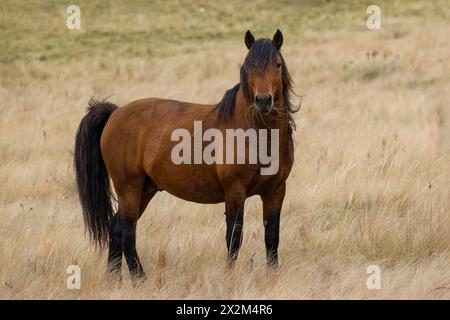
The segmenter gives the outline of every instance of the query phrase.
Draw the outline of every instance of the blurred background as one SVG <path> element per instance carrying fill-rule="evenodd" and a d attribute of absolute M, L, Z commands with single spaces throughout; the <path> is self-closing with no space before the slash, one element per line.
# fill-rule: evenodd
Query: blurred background
<path fill-rule="evenodd" d="M 317 299 L 450 298 L 450 196 L 449 192 L 450 10 L 449 1 L 375 1 L 381 10 L 381 30 L 369 30 L 366 24 L 368 3 L 363 1 L 135 1 L 2 1 L 0 5 L 0 235 L 0 299 L 34 298 L 169 299 L 192 298 Z M 185 202 L 163 193 L 156 195 L 138 224 L 137 247 L 149 279 L 143 287 L 133 288 L 126 275 L 121 286 L 105 280 L 106 254 L 90 247 L 84 228 L 73 175 L 72 158 L 75 132 L 91 97 L 106 98 L 120 106 L 141 97 L 161 97 L 201 103 L 218 103 L 224 92 L 239 81 L 239 68 L 247 51 L 242 38 L 248 28 L 257 37 L 271 38 L 278 27 L 284 34 L 283 54 L 299 95 L 303 96 L 301 110 L 296 115 L 295 160 L 282 215 L 280 252 L 281 268 L 276 274 L 266 270 L 261 205 L 258 198 L 247 199 L 243 245 L 235 272 L 225 273 L 225 226 L 222 205 L 202 205 Z M 70 290 L 65 286 L 68 265 L 79 265 L 82 273 L 81 290 Z M 381 289 L 369 290 L 366 285 L 368 266 L 377 264 L 381 271 Z M 80 29 L 67 29 L 68 5 L 78 5 L 81 13 Z"/>

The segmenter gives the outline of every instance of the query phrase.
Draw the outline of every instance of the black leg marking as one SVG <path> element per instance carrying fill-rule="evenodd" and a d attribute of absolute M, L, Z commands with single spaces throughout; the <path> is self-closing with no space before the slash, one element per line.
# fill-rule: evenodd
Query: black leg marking
<path fill-rule="evenodd" d="M 229 212 L 231 213 L 227 213 L 226 218 L 227 228 L 226 237 L 228 252 L 227 267 L 232 268 L 236 261 L 242 241 L 243 216 L 243 212 L 233 213 Z"/>
<path fill-rule="evenodd" d="M 121 228 L 118 222 L 118 214 L 115 214 L 110 223 L 109 235 L 110 235 L 109 245 L 108 262 L 108 271 L 113 275 L 117 275 L 120 280 L 121 275 L 122 255 L 122 235 Z"/>
<path fill-rule="evenodd" d="M 265 239 L 266 251 L 267 263 L 269 267 L 274 267 L 274 268 L 278 267 L 278 254 L 279 236 L 280 216 L 280 211 L 269 215 L 264 222 L 265 226 Z"/>
<path fill-rule="evenodd" d="M 122 231 L 122 248 L 130 271 L 131 277 L 134 281 L 138 280 L 141 281 L 145 281 L 146 277 L 139 259 L 136 248 L 136 222 L 126 218 L 121 215 L 119 217 L 119 223 L 121 227 Z"/>

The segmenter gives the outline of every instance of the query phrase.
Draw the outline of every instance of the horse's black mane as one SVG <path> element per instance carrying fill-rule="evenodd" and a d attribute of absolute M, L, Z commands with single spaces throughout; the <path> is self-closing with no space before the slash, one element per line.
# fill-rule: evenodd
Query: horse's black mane
<path fill-rule="evenodd" d="M 240 87 L 242 87 L 245 98 L 250 101 L 250 94 L 248 84 L 248 74 L 250 69 L 260 69 L 264 70 L 277 56 L 279 52 L 282 62 L 283 99 L 289 115 L 289 122 L 291 129 L 295 129 L 295 123 L 291 116 L 292 113 L 299 111 L 292 105 L 293 86 L 293 82 L 287 69 L 283 58 L 281 54 L 270 39 L 259 39 L 252 44 L 243 65 L 241 66 L 240 73 L 240 83 L 236 84 L 233 88 L 227 90 L 222 99 L 217 105 L 218 115 L 221 120 L 227 120 L 232 118 L 235 106 L 236 96 Z"/>

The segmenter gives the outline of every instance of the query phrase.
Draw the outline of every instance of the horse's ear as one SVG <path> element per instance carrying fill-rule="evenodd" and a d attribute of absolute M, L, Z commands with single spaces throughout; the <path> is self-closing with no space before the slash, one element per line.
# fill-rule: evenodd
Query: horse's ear
<path fill-rule="evenodd" d="M 245 35 L 245 43 L 248 49 L 250 49 L 251 45 L 254 43 L 255 39 L 251 32 L 249 31 L 251 30 L 247 30 L 246 34 Z"/>
<path fill-rule="evenodd" d="M 278 28 L 276 32 L 274 35 L 272 40 L 277 49 L 280 50 L 281 47 L 283 42 L 283 35 L 282 33 Z"/>

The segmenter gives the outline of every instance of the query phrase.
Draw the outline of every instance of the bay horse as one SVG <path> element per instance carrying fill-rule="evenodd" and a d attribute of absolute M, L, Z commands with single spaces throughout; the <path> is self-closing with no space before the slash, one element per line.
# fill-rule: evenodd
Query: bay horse
<path fill-rule="evenodd" d="M 74 163 L 77 186 L 86 228 L 93 243 L 101 247 L 109 245 L 108 262 L 108 271 L 120 276 L 122 255 L 124 255 L 133 281 L 146 279 L 136 248 L 136 225 L 151 199 L 160 191 L 166 191 L 179 198 L 196 203 L 212 204 L 225 202 L 227 258 L 227 266 L 231 268 L 235 263 L 241 243 L 245 199 L 258 194 L 262 200 L 267 263 L 269 267 L 278 267 L 278 255 L 280 215 L 286 189 L 286 182 L 294 162 L 294 146 L 292 136 L 295 125 L 291 114 L 296 111 L 291 101 L 293 93 L 291 78 L 280 50 L 284 39 L 281 31 L 277 30 L 272 39 L 255 39 L 249 30 L 245 35 L 245 44 L 249 50 L 240 71 L 240 82 L 225 93 L 221 101 L 214 105 L 206 105 L 154 98 L 139 99 L 121 107 L 105 101 L 90 100 L 88 109 L 77 130 L 74 154 Z M 261 175 L 259 169 L 265 165 L 260 163 L 228 164 L 174 164 L 171 158 L 171 150 L 175 144 L 170 135 L 176 128 L 183 128 L 192 133 L 194 121 L 202 121 L 203 128 L 215 128 L 221 131 L 232 128 L 251 129 L 266 128 L 279 130 L 279 167 L 277 173 L 270 175 Z M 110 178 L 117 196 L 118 209 L 115 214 L 113 207 L 114 198 L 110 184 Z"/>

